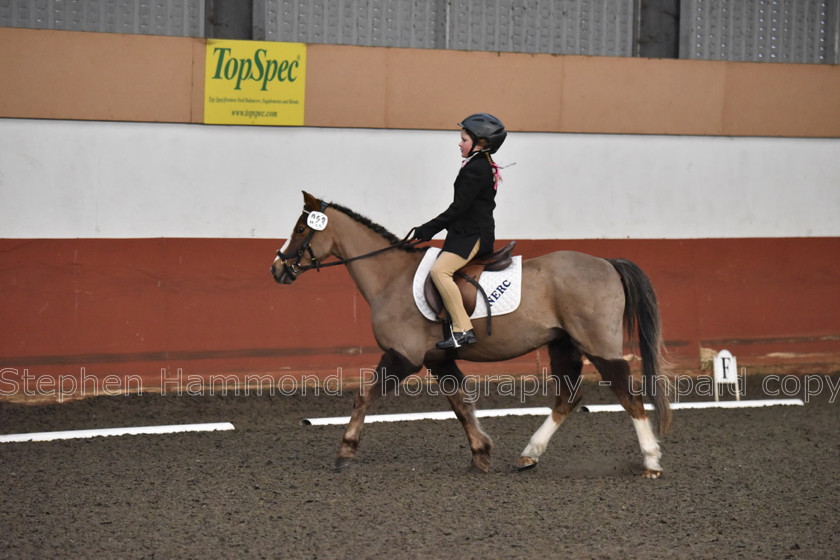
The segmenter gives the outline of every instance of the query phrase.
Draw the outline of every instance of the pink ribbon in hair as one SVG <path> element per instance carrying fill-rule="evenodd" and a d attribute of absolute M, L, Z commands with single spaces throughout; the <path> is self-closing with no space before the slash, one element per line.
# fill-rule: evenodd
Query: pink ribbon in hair
<path fill-rule="evenodd" d="M 501 169 L 503 168 L 494 162 L 491 162 L 491 166 L 494 179 L 494 190 L 498 190 L 498 186 L 502 181 Z"/>

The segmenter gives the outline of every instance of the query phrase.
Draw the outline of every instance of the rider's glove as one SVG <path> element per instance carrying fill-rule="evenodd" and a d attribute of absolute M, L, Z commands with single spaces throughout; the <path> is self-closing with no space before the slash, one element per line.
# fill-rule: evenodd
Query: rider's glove
<path fill-rule="evenodd" d="M 414 227 L 414 234 L 413 239 L 424 241 L 429 241 L 438 232 L 433 225 L 429 223 L 427 223 L 420 226 Z"/>

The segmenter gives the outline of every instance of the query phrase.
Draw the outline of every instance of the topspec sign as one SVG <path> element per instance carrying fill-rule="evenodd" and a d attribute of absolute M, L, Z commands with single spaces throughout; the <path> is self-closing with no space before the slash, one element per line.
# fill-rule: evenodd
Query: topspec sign
<path fill-rule="evenodd" d="M 299 43 L 215 40 L 209 39 L 206 46 L 204 123 L 211 124 L 303 125 L 306 65 L 306 45 Z"/>

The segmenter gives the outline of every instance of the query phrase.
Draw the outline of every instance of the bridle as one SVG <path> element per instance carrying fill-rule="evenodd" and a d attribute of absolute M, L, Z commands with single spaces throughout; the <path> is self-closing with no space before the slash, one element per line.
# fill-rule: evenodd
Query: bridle
<path fill-rule="evenodd" d="M 320 269 L 321 265 L 319 260 L 315 255 L 311 247 L 311 242 L 316 230 L 308 226 L 309 231 L 306 237 L 296 253 L 283 253 L 281 249 L 277 251 L 277 255 L 280 260 L 285 272 L 294 280 L 299 273 L 313 268 Z M 311 265 L 305 265 L 301 264 L 305 252 L 309 251 Z M 321 202 L 320 212 L 324 212 L 328 208 L 328 203 Z M 304 208 L 303 213 L 310 214 L 310 211 Z M 294 257 L 294 262 L 290 265 L 287 261 L 291 260 Z"/>
<path fill-rule="evenodd" d="M 317 271 L 326 267 L 343 265 L 358 260 L 374 256 L 398 247 L 412 247 L 424 241 L 418 240 L 409 240 L 415 228 L 412 228 L 402 240 L 384 248 L 350 258 L 343 258 L 325 263 L 315 255 L 311 247 L 311 241 L 318 230 L 307 224 L 309 231 L 296 252 L 292 253 L 283 253 L 282 249 L 277 251 L 277 255 L 285 271 L 293 280 L 302 272 L 313 269 Z M 319 213 L 323 214 L 329 206 L 329 203 L 322 201 Z M 308 252 L 310 264 L 303 264 L 304 255 Z M 304 208 L 303 213 L 310 215 L 311 211 Z M 292 263 L 287 262 L 294 259 Z"/>

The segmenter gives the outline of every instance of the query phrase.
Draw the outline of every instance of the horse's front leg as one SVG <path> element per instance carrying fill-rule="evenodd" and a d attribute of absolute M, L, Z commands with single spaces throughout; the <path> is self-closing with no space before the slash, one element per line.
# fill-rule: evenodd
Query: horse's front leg
<path fill-rule="evenodd" d="M 454 361 L 440 364 L 431 370 L 438 380 L 438 384 L 446 395 L 453 411 L 465 430 L 472 455 L 469 471 L 474 472 L 486 473 L 489 469 L 493 441 L 482 429 L 475 414 L 475 403 L 466 399 L 466 394 L 463 389 L 464 376 Z"/>
<path fill-rule="evenodd" d="M 341 469 L 349 465 L 355 457 L 367 411 L 371 404 L 382 394 L 397 387 L 399 383 L 409 375 L 419 370 L 421 366 L 415 366 L 410 361 L 397 351 L 390 349 L 384 353 L 376 370 L 374 379 L 363 385 L 354 399 L 354 406 L 349 423 L 344 435 L 335 464 L 336 469 Z"/>

